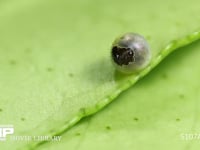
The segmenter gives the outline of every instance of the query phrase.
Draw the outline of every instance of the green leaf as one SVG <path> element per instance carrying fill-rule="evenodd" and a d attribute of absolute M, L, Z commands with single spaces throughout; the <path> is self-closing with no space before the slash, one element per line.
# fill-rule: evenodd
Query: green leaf
<path fill-rule="evenodd" d="M 182 150 L 188 148 L 195 150 L 199 148 L 200 110 L 199 112 L 200 105 L 199 101 L 200 95 L 199 77 L 200 71 L 198 64 L 199 64 L 200 51 L 199 52 L 200 42 L 188 46 L 175 52 L 160 64 L 148 75 L 125 93 L 118 98 L 105 109 L 90 117 L 84 119 L 70 130 L 63 135 L 61 142 L 49 143 L 38 149 L 39 150 L 69 149 L 72 150 L 93 150 L 119 150 L 124 149 L 129 150 L 133 149 L 148 150 L 156 150 L 160 149 L 165 150 Z"/>
<path fill-rule="evenodd" d="M 15 129 L 15 135 L 54 135 L 61 134 L 75 124 L 82 118 L 98 111 L 112 101 L 123 91 L 130 87 L 139 79 L 146 74 L 155 66 L 167 55 L 172 51 L 179 47 L 190 43 L 198 39 L 200 35 L 198 31 L 200 17 L 197 15 L 200 10 L 197 4 L 198 0 L 186 1 L 168 1 L 164 3 L 158 0 L 148 1 L 108 1 L 104 0 L 100 1 L 87 0 L 78 2 L 62 0 L 55 1 L 51 0 L 35 0 L 25 1 L 9 0 L 0 2 L 1 6 L 0 17 L 1 22 L 0 27 L 0 88 L 1 93 L 0 98 L 0 115 L 1 119 L 0 124 L 13 124 Z M 110 47 L 115 37 L 122 33 L 131 31 L 137 32 L 146 37 L 151 47 L 153 56 L 151 64 L 144 70 L 137 74 L 129 76 L 125 76 L 117 74 L 110 61 Z M 14 144 L 10 144 L 10 140 L 0 144 L 1 148 L 8 149 L 15 149 L 20 146 L 26 144 L 26 142 L 14 142 Z M 42 142 L 32 141 L 30 144 L 33 148 Z"/>

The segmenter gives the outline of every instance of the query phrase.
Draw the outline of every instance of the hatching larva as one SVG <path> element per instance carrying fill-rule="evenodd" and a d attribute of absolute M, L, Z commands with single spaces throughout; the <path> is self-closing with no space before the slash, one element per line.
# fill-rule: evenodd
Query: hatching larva
<path fill-rule="evenodd" d="M 123 35 L 115 40 L 112 46 L 111 53 L 112 57 L 112 61 L 116 69 L 121 72 L 126 73 L 131 73 L 136 72 L 145 68 L 149 63 L 151 59 L 151 54 L 149 46 L 147 42 L 144 37 L 136 33 L 127 33 Z"/>

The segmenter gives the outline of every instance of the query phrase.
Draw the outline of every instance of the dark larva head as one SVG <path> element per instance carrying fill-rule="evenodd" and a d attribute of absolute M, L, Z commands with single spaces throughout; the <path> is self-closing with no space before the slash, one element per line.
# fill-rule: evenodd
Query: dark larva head
<path fill-rule="evenodd" d="M 148 44 L 144 38 L 144 37 L 138 34 L 134 33 L 127 33 L 123 35 L 115 40 L 112 46 L 111 54 L 112 58 L 112 61 L 117 70 L 124 73 L 131 73 L 136 72 L 142 69 L 143 69 L 149 64 L 151 57 L 150 49 Z"/>

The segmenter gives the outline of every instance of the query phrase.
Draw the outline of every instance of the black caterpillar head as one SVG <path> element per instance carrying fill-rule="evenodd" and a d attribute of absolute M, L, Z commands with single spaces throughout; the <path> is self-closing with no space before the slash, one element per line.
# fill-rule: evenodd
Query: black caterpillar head
<path fill-rule="evenodd" d="M 123 48 L 115 46 L 112 48 L 112 55 L 114 62 L 115 62 L 119 65 L 121 66 L 123 65 L 127 65 L 131 62 L 134 62 L 135 61 L 135 57 L 133 56 L 135 56 L 135 52 L 129 48 Z"/>

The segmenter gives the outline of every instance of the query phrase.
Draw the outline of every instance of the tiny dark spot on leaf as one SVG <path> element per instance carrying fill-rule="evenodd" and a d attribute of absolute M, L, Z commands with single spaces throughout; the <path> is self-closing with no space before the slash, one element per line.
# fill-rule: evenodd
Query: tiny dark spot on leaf
<path fill-rule="evenodd" d="M 160 76 L 164 79 L 167 79 L 167 74 L 163 74 Z"/>
<path fill-rule="evenodd" d="M 181 27 L 181 23 L 177 22 L 175 22 L 175 24 L 177 27 Z"/>
<path fill-rule="evenodd" d="M 10 60 L 10 64 L 12 65 L 16 65 L 17 62 L 14 60 Z"/>
<path fill-rule="evenodd" d="M 67 74 L 70 76 L 68 77 L 74 77 L 74 74 L 72 73 Z"/>
<path fill-rule="evenodd" d="M 184 94 L 180 94 L 179 97 L 180 99 L 184 99 L 185 95 Z"/>
<path fill-rule="evenodd" d="M 52 129 L 48 131 L 51 133 L 55 133 L 55 131 L 56 130 Z"/>
<path fill-rule="evenodd" d="M 151 36 L 149 35 L 147 36 L 146 37 L 147 40 L 151 40 Z"/>
<path fill-rule="evenodd" d="M 21 121 L 25 121 L 25 118 L 21 118 Z"/>
<path fill-rule="evenodd" d="M 3 111 L 0 107 L 0 112 L 2 112 Z"/>
<path fill-rule="evenodd" d="M 53 68 L 49 67 L 47 69 L 48 72 L 52 72 L 53 70 Z"/>
<path fill-rule="evenodd" d="M 177 118 L 176 121 L 180 121 L 180 118 Z"/>
<path fill-rule="evenodd" d="M 27 53 L 30 53 L 31 52 L 31 48 L 29 48 L 25 49 L 26 54 Z"/>
<path fill-rule="evenodd" d="M 138 121 L 140 120 L 136 117 L 134 117 L 133 119 L 134 121 Z"/>
<path fill-rule="evenodd" d="M 86 109 L 84 108 L 80 108 L 80 110 L 79 110 L 81 114 L 86 114 Z"/>
<path fill-rule="evenodd" d="M 77 136 L 78 136 L 82 135 L 79 133 L 74 134 Z"/>
<path fill-rule="evenodd" d="M 108 130 L 111 130 L 111 127 L 110 126 L 106 126 L 107 131 Z"/>
<path fill-rule="evenodd" d="M 171 44 L 175 46 L 176 44 L 177 46 L 178 40 L 173 40 L 172 39 Z"/>

